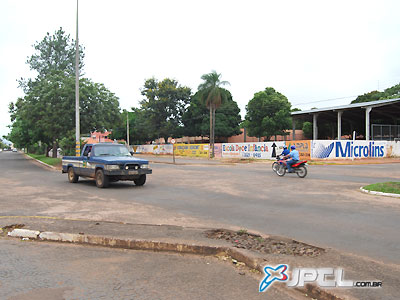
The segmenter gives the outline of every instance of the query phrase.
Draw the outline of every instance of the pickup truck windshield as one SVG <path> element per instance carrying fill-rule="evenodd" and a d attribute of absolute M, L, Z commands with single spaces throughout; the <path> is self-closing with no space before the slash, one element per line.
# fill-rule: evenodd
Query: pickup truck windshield
<path fill-rule="evenodd" d="M 94 155 L 97 156 L 131 156 L 130 152 L 129 151 L 126 146 L 122 145 L 117 145 L 113 144 L 115 145 L 96 145 L 94 149 Z"/>

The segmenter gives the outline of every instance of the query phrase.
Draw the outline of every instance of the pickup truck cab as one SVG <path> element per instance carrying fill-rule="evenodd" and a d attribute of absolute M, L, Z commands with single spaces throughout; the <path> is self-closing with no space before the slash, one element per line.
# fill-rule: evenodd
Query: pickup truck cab
<path fill-rule="evenodd" d="M 81 156 L 64 156 L 62 160 L 62 173 L 68 173 L 68 178 L 71 183 L 77 183 L 80 176 L 95 179 L 97 187 L 104 188 L 108 186 L 110 182 L 115 182 L 121 180 L 126 180 L 133 181 L 136 185 L 141 186 L 145 184 L 146 180 L 146 175 L 152 173 L 147 160 L 138 159 L 133 157 L 126 146 L 121 144 L 105 143 L 99 143 L 97 144 L 86 144 L 82 150 Z"/>

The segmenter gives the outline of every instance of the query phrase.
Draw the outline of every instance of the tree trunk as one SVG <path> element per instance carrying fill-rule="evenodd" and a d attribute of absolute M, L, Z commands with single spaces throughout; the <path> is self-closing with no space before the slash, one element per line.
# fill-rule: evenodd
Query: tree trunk
<path fill-rule="evenodd" d="M 210 106 L 210 132 L 209 141 L 210 145 L 209 154 L 210 158 L 213 158 L 212 148 L 213 138 L 213 112 L 212 114 L 213 107 L 211 103 Z"/>
<path fill-rule="evenodd" d="M 49 151 L 53 148 L 51 146 L 47 145 L 46 144 L 45 150 L 46 148 L 45 152 L 46 151 L 45 155 L 47 156 L 45 157 L 49 157 Z"/>
<path fill-rule="evenodd" d="M 214 147 L 215 143 L 215 116 L 216 106 L 214 103 L 213 108 L 213 133 L 212 150 L 212 157 L 215 157 L 215 145 Z"/>
<path fill-rule="evenodd" d="M 52 156 L 53 158 L 57 158 L 57 147 L 58 149 L 57 144 L 57 142 L 53 142 L 53 148 L 52 146 L 53 151 Z"/>

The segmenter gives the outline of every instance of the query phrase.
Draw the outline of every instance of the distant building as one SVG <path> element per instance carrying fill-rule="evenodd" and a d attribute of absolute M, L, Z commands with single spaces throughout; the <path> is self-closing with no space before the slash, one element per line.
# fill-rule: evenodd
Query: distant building
<path fill-rule="evenodd" d="M 106 131 L 105 133 L 101 132 L 94 131 L 96 132 L 91 132 L 90 137 L 82 137 L 82 138 L 85 142 L 85 143 L 89 144 L 109 142 L 110 143 L 120 143 L 125 144 L 126 142 L 124 139 L 120 140 L 113 140 L 107 137 L 113 132 Z"/>

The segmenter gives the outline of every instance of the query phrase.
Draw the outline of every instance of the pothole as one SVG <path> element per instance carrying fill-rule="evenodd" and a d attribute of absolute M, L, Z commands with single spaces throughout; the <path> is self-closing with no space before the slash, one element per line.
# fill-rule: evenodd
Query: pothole
<path fill-rule="evenodd" d="M 267 237 L 269 238 L 264 238 L 260 235 L 249 233 L 246 230 L 234 231 L 222 229 L 206 230 L 205 235 L 209 238 L 214 239 L 225 240 L 232 243 L 233 247 L 249 250 L 264 254 L 277 254 L 297 256 L 317 257 L 323 253 L 324 249 L 313 246 L 293 240 L 285 240 L 277 238 Z"/>

